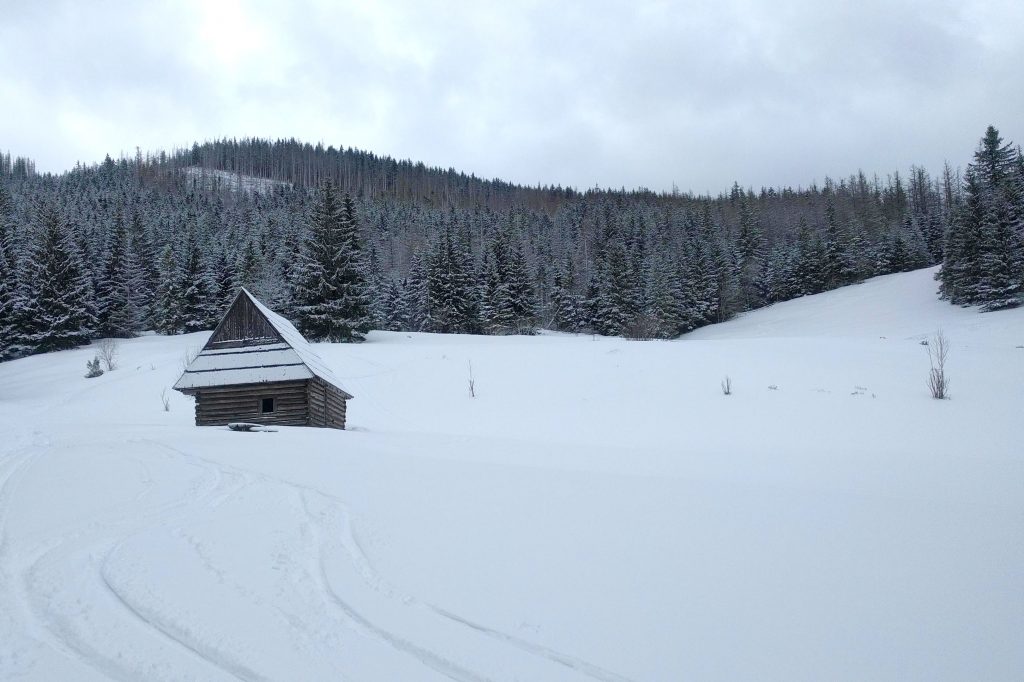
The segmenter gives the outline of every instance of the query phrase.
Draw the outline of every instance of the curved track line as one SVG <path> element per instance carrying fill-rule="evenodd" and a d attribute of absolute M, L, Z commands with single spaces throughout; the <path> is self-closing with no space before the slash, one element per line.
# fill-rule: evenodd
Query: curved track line
<path fill-rule="evenodd" d="M 505 642 L 524 651 L 535 654 L 586 675 L 602 682 L 633 682 L 628 678 L 617 674 L 583 660 L 567 655 L 552 649 L 495 629 L 484 626 L 430 604 L 423 604 L 430 610 L 447 619 L 470 628 L 488 636 Z"/>
<path fill-rule="evenodd" d="M 372 565 L 359 543 L 355 533 L 348 505 L 343 499 L 319 489 L 265 474 L 254 472 L 189 453 L 160 442 L 143 439 L 148 442 L 170 450 L 182 456 L 203 461 L 226 472 L 234 472 L 273 484 L 289 487 L 299 492 L 305 512 L 313 529 L 320 536 L 320 523 L 310 511 L 305 496 L 312 494 L 322 497 L 338 510 L 342 523 L 340 544 L 355 566 L 360 577 L 375 591 L 389 598 L 410 606 L 420 607 L 450 622 L 508 645 L 527 654 L 602 682 L 633 682 L 630 678 L 623 676 L 581 659 L 477 623 L 398 591 L 383 579 Z M 320 540 L 321 547 L 318 559 L 320 576 L 328 596 L 349 619 L 382 638 L 396 649 L 413 656 L 422 663 L 453 679 L 474 682 L 487 682 L 488 678 L 461 667 L 441 656 L 376 625 L 351 606 L 334 589 L 329 582 L 324 561 L 323 550 L 325 542 Z"/>
<path fill-rule="evenodd" d="M 207 501 L 216 507 L 245 485 L 217 493 L 222 489 L 223 472 L 217 467 L 188 462 L 205 473 L 190 485 L 183 497 L 156 505 L 139 516 L 136 509 L 123 505 L 135 515 L 122 522 L 115 522 L 114 526 L 129 526 L 128 533 L 103 553 L 102 564 L 97 567 L 97 561 L 88 562 L 90 567 L 96 567 L 100 585 L 104 586 L 113 603 L 135 620 L 190 656 L 197 656 L 200 661 L 236 679 L 263 679 L 248 670 L 246 677 L 239 675 L 234 664 L 223 665 L 227 657 L 209 656 L 158 626 L 141 614 L 113 589 L 104 571 L 111 554 L 124 542 L 130 538 L 176 519 L 187 518 L 190 510 Z M 28 613 L 50 636 L 46 638 L 48 644 L 108 677 L 129 680 L 138 679 L 138 672 L 111 656 L 106 656 L 69 628 L 67 624 L 56 621 L 47 611 L 45 601 L 35 605 L 33 582 L 42 565 L 70 545 L 79 545 L 78 549 L 97 548 L 109 543 L 95 541 L 97 528 L 110 526 L 94 518 L 75 525 L 63 532 L 60 540 L 44 549 L 28 560 L 21 581 Z M 105 516 L 113 513 L 107 509 Z"/>
<path fill-rule="evenodd" d="M 398 651 L 411 656 L 422 664 L 451 679 L 461 682 L 490 682 L 489 679 L 457 664 L 432 651 L 411 642 L 373 623 L 343 599 L 333 587 L 327 572 L 324 551 L 327 542 L 322 538 L 318 523 L 308 509 L 304 493 L 299 491 L 303 507 L 310 522 L 310 526 L 318 549 L 316 559 L 319 583 L 322 590 L 337 607 L 351 620 Z"/>

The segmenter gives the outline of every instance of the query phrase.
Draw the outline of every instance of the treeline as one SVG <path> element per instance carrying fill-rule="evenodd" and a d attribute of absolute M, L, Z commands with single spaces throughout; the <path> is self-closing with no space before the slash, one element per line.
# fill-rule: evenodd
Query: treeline
<path fill-rule="evenodd" d="M 368 329 L 479 333 L 529 333 L 538 328 L 664 339 L 760 306 L 853 283 L 869 277 L 945 262 L 941 291 L 954 302 L 1002 307 L 1018 303 L 1024 284 L 1021 252 L 1022 157 L 990 129 L 963 178 L 948 165 L 934 179 L 923 167 L 882 179 L 858 174 L 802 189 L 734 187 L 717 197 L 672 193 L 522 187 L 360 152 L 284 141 L 224 140 L 177 151 L 82 166 L 57 176 L 37 174 L 29 160 L 0 157 L 0 357 L 9 358 L 79 345 L 97 337 L 128 337 L 146 330 L 177 333 L 209 329 L 240 285 L 294 319 L 311 337 L 356 340 Z M 345 289 L 358 310 L 351 315 L 329 293 L 330 287 Z M 346 275 L 329 286 L 312 279 L 338 266 Z M 225 178 L 258 178 L 261 182 L 227 182 Z M 316 328 L 310 314 L 329 324 Z"/>

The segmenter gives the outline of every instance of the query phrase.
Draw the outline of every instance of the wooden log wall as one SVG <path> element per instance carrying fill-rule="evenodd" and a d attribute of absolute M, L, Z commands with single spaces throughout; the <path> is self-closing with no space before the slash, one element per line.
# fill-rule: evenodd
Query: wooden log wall
<path fill-rule="evenodd" d="M 346 401 L 343 395 L 338 389 L 319 378 L 319 376 L 309 381 L 309 425 L 316 426 L 344 429 L 346 417 Z"/>
<path fill-rule="evenodd" d="M 196 424 L 200 426 L 223 425 L 233 422 L 251 422 L 265 424 L 303 426 L 309 423 L 310 406 L 308 398 L 308 380 L 205 388 L 196 391 Z M 262 398 L 274 398 L 274 413 L 260 413 Z"/>

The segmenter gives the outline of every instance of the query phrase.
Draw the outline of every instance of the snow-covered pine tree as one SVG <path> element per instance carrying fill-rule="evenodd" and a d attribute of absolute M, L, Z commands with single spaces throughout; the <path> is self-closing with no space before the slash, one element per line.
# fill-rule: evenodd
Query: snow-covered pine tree
<path fill-rule="evenodd" d="M 184 328 L 184 320 L 181 307 L 182 302 L 180 285 L 181 281 L 180 271 L 172 245 L 168 243 L 164 248 L 161 256 L 159 270 L 159 283 L 155 293 L 154 308 L 154 328 L 161 333 L 169 335 L 180 334 Z"/>
<path fill-rule="evenodd" d="M 155 327 L 153 308 L 158 275 L 158 262 L 155 250 L 144 225 L 140 211 L 137 209 L 133 211 L 129 226 L 128 263 L 128 281 L 131 288 L 132 305 L 137 311 L 139 318 L 137 327 L 146 329 Z"/>
<path fill-rule="evenodd" d="M 433 326 L 433 316 L 431 311 L 428 282 L 428 264 L 429 256 L 425 260 L 421 252 L 417 251 L 412 254 L 409 275 L 402 290 L 403 300 L 403 306 L 407 316 L 408 329 L 415 331 L 430 331 Z"/>
<path fill-rule="evenodd" d="M 510 240 L 506 273 L 509 298 L 512 308 L 513 323 L 515 332 L 521 334 L 531 334 L 535 331 L 537 308 L 533 286 L 521 240 L 513 235 Z"/>
<path fill-rule="evenodd" d="M 655 335 L 660 338 L 674 338 L 687 331 L 687 316 L 685 306 L 685 294 L 678 274 L 680 265 L 667 254 L 662 253 L 655 259 L 651 271 L 649 290 L 649 304 L 648 313 L 656 324 Z"/>
<path fill-rule="evenodd" d="M 984 216 L 980 229 L 982 238 L 979 261 L 980 275 L 976 289 L 978 299 L 986 310 L 997 310 L 1020 305 L 1024 291 L 1024 236 L 1019 228 L 1020 222 L 1016 215 L 1018 210 L 1012 197 L 1003 197 L 994 202 Z"/>
<path fill-rule="evenodd" d="M 822 249 L 822 278 L 824 289 L 829 290 L 852 283 L 857 280 L 855 270 L 848 252 L 848 244 L 846 236 L 841 229 L 833 199 L 830 197 L 826 203 L 825 214 L 825 239 Z"/>
<path fill-rule="evenodd" d="M 390 282 L 383 271 L 380 255 L 375 243 L 368 249 L 365 268 L 366 292 L 368 316 L 368 324 L 370 328 L 379 329 L 387 329 L 387 325 L 390 288 Z"/>
<path fill-rule="evenodd" d="M 481 301 L 480 308 L 485 332 L 493 334 L 522 333 L 532 333 L 536 322 L 536 307 L 532 282 L 527 267 L 521 241 L 512 231 L 505 229 L 496 234 L 489 244 L 482 267 L 480 291 Z"/>
<path fill-rule="evenodd" d="M 225 313 L 237 294 L 239 289 L 234 263 L 229 256 L 227 247 L 222 245 L 219 249 L 213 267 L 212 277 L 213 283 L 212 301 L 214 302 L 214 309 L 218 318 Z"/>
<path fill-rule="evenodd" d="M 467 253 L 457 243 L 450 227 L 446 227 L 434 249 L 427 267 L 427 286 L 431 326 L 429 331 L 444 333 L 478 333 L 480 324 L 476 287 L 474 283 L 472 264 Z"/>
<path fill-rule="evenodd" d="M 1016 155 L 1009 144 L 1004 145 L 996 128 L 989 126 L 965 174 L 963 197 L 947 235 L 943 265 L 940 275 L 942 295 L 955 304 L 980 304 L 989 309 L 1008 307 L 1019 304 L 1024 288 L 1024 237 L 1021 233 L 1020 202 L 1021 182 Z"/>
<path fill-rule="evenodd" d="M 131 338 L 141 331 L 141 315 L 137 293 L 134 289 L 133 277 L 129 239 L 122 212 L 119 207 L 115 214 L 114 225 L 110 233 L 106 249 L 106 254 L 97 287 L 97 314 L 99 326 L 98 332 L 101 337 Z"/>
<path fill-rule="evenodd" d="M 212 287 L 209 277 L 209 269 L 204 259 L 203 252 L 194 229 L 188 229 L 183 248 L 184 258 L 180 269 L 178 286 L 180 298 L 179 312 L 183 331 L 189 333 L 207 330 L 213 327 L 216 315 L 212 312 L 217 302 L 212 295 Z"/>
<path fill-rule="evenodd" d="M 760 268 L 763 262 L 764 236 L 760 225 L 745 194 L 740 197 L 739 212 L 739 227 L 736 242 L 739 296 L 739 306 L 744 310 L 756 307 L 763 301 L 756 283 L 761 275 Z"/>
<path fill-rule="evenodd" d="M 504 334 L 511 326 L 511 307 L 507 288 L 504 284 L 502 274 L 499 268 L 500 251 L 503 247 L 500 235 L 497 235 L 486 248 L 483 254 L 477 285 L 480 307 L 482 330 L 488 334 Z"/>
<path fill-rule="evenodd" d="M 797 251 L 796 274 L 799 283 L 798 287 L 799 295 L 807 295 L 823 292 L 825 287 L 823 271 L 823 250 L 820 236 L 809 225 L 805 219 L 801 217 L 798 225 L 796 247 Z"/>
<path fill-rule="evenodd" d="M 576 289 L 577 284 L 574 265 L 571 257 L 566 256 L 561 266 L 554 274 L 554 284 L 551 297 L 550 314 L 550 323 L 554 329 L 569 332 L 578 332 L 582 327 L 582 300 Z"/>
<path fill-rule="evenodd" d="M 88 343 L 95 332 L 95 318 L 90 309 L 91 288 L 85 274 L 73 235 L 60 211 L 51 203 L 45 202 L 38 209 L 38 237 L 33 260 L 35 267 L 33 272 L 28 307 L 31 312 L 31 324 L 28 337 L 33 352 L 40 353 L 74 348 Z"/>
<path fill-rule="evenodd" d="M 401 331 L 409 328 L 410 324 L 408 311 L 406 307 L 407 301 L 404 290 L 404 285 L 392 280 L 386 285 L 386 292 L 383 298 L 382 318 L 380 328 L 389 331 Z"/>
<path fill-rule="evenodd" d="M 339 201 L 333 183 L 327 182 L 320 187 L 310 220 L 310 230 L 299 267 L 295 291 L 295 312 L 301 332 L 310 339 L 338 342 L 358 342 L 363 340 L 369 327 L 369 315 L 360 241 L 354 207 L 351 199 L 347 194 Z"/>
<path fill-rule="evenodd" d="M 18 333 L 16 325 L 16 316 L 17 296 L 19 284 L 15 275 L 15 266 L 2 204 L 0 204 L 0 361 L 17 357 L 21 353 L 16 349 Z"/>

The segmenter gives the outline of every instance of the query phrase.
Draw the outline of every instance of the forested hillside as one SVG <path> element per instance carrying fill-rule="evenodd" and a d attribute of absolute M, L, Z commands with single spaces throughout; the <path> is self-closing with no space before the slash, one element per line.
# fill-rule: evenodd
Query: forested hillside
<path fill-rule="evenodd" d="M 144 330 L 177 333 L 209 329 L 240 285 L 292 318 L 312 337 L 359 341 L 367 329 L 484 333 L 528 333 L 538 328 L 646 338 L 669 338 L 749 309 L 878 276 L 944 262 L 941 291 L 953 302 L 1000 307 L 1017 305 L 1024 287 L 1024 160 L 990 128 L 963 176 L 947 164 L 936 177 L 919 167 L 881 179 L 860 173 L 803 188 L 741 188 L 714 197 L 620 190 L 525 187 L 352 150 L 288 141 L 221 140 L 178 151 L 103 162 L 57 175 L 37 174 L 31 161 L 0 155 L 0 359 L 77 346 L 97 337 L 129 337 Z"/>

